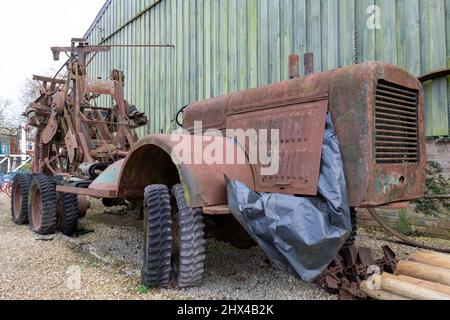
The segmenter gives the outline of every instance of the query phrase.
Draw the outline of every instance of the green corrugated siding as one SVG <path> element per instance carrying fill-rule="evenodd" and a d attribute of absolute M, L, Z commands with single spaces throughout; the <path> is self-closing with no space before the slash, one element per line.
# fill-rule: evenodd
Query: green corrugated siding
<path fill-rule="evenodd" d="M 112 68 L 123 69 L 127 75 L 126 88 L 126 97 L 149 115 L 151 120 L 148 128 L 141 130 L 140 135 L 153 132 L 170 132 L 174 127 L 173 116 L 179 108 L 193 101 L 234 91 L 288 79 L 288 56 L 293 53 L 301 55 L 307 52 L 314 52 L 317 72 L 364 61 L 379 60 L 393 63 L 405 68 L 417 76 L 435 69 L 450 67 L 450 0 L 228 0 L 112 0 L 89 33 L 90 42 L 96 44 L 174 44 L 176 48 L 115 49 L 110 53 L 99 55 L 90 67 L 91 76 L 107 76 Z M 425 85 L 427 108 L 427 136 L 440 136 L 449 134 L 450 79 L 441 79 Z M 367 28 L 367 7 L 374 4 L 380 6 L 382 29 L 373 31 Z"/>

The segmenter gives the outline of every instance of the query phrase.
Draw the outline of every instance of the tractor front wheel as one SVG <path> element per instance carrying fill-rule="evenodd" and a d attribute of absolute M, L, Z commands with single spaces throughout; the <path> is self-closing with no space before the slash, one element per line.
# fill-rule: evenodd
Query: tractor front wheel
<path fill-rule="evenodd" d="M 168 186 L 163 185 L 152 185 L 145 188 L 144 201 L 144 261 L 142 273 L 142 284 L 148 287 L 167 287 L 170 281 L 172 233 L 170 197 Z"/>
<path fill-rule="evenodd" d="M 204 271 L 205 251 L 205 226 L 203 220 L 202 210 L 190 208 L 187 205 L 184 190 L 180 183 L 172 188 L 172 235 L 173 239 L 172 248 L 172 277 L 176 282 L 179 288 L 185 288 L 198 286 L 202 279 Z"/>

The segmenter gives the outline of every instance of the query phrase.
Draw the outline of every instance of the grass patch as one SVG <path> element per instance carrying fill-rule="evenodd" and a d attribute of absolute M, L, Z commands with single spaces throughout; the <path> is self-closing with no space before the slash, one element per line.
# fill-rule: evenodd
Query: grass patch
<path fill-rule="evenodd" d="M 398 217 L 397 228 L 399 232 L 405 235 L 410 235 L 412 234 L 412 230 L 411 226 L 409 222 L 408 214 L 408 210 L 405 208 L 403 209 L 399 209 L 398 212 Z"/>
<path fill-rule="evenodd" d="M 140 294 L 145 295 L 149 293 L 150 292 L 149 288 L 145 287 L 147 286 L 142 285 L 138 287 L 137 292 Z"/>
<path fill-rule="evenodd" d="M 98 264 L 94 262 L 95 263 L 90 263 L 87 267 L 90 269 L 97 269 L 98 268 Z"/>

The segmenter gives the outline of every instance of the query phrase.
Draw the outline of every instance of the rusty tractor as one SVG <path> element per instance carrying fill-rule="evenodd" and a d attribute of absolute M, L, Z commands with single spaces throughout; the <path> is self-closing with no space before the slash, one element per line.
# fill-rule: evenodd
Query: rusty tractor
<path fill-rule="evenodd" d="M 15 223 L 29 223 L 32 230 L 42 234 L 52 233 L 58 229 L 71 236 L 76 228 L 78 219 L 86 209 L 82 205 L 84 197 L 100 198 L 111 204 L 125 200 L 136 205 L 144 215 L 145 244 L 142 277 L 143 284 L 150 287 L 167 286 L 173 281 L 182 288 L 200 285 L 203 273 L 205 254 L 205 237 L 215 237 L 242 249 L 255 244 L 233 217 L 227 205 L 226 177 L 243 182 L 256 191 L 297 195 L 316 195 L 321 161 L 322 144 L 327 113 L 331 113 L 342 149 L 351 207 L 375 208 L 379 206 L 414 200 L 424 195 L 426 163 L 424 119 L 424 98 L 422 85 L 414 76 L 395 66 L 379 62 L 371 62 L 319 73 L 192 103 L 183 109 L 183 133 L 149 135 L 139 140 L 132 130 L 147 123 L 146 117 L 125 100 L 123 94 L 124 74 L 116 70 L 111 73 L 111 80 L 89 79 L 86 74 L 86 55 L 105 50 L 109 47 L 91 46 L 81 39 L 74 41 L 71 47 L 53 49 L 56 59 L 60 52 L 70 53 L 67 79 L 35 77 L 44 83 L 42 96 L 28 108 L 26 113 L 30 124 L 38 128 L 32 175 L 19 175 L 13 184 L 12 215 Z M 202 122 L 201 132 L 213 129 L 224 134 L 227 129 L 277 129 L 280 133 L 280 171 L 270 175 L 261 174 L 264 163 L 248 161 L 249 143 L 240 143 L 225 134 L 216 137 L 226 154 L 243 155 L 245 161 L 238 163 L 211 163 L 182 161 L 187 156 L 193 158 L 209 149 L 207 140 L 194 141 L 198 133 L 198 121 Z M 109 107 L 96 105 L 99 95 L 112 96 L 113 104 Z M 182 154 L 175 152 L 183 139 L 193 146 Z M 355 229 L 348 242 L 353 244 Z"/>

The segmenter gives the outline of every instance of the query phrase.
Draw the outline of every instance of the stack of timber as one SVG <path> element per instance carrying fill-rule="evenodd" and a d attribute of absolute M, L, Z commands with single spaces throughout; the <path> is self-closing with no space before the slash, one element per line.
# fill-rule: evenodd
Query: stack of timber
<path fill-rule="evenodd" d="M 361 290 L 371 298 L 379 300 L 450 300 L 450 255 L 426 251 L 419 251 L 411 257 L 410 261 L 400 261 L 394 274 L 384 273 L 381 275 L 374 275 L 368 280 L 361 283 Z"/>

